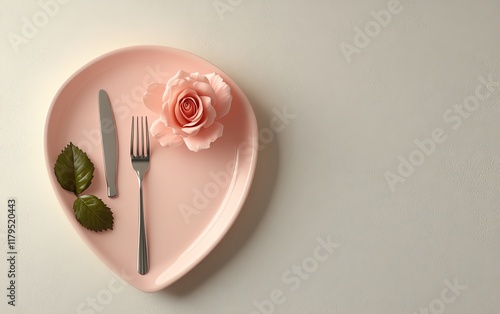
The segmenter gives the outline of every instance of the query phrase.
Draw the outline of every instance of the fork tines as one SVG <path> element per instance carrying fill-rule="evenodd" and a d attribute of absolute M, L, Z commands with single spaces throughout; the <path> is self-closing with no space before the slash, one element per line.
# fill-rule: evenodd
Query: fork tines
<path fill-rule="evenodd" d="M 147 117 L 141 116 L 142 117 L 137 117 L 133 116 L 132 119 L 131 133 L 130 154 L 131 158 L 149 158 L 150 152 L 149 132 L 148 121 Z M 134 137 L 136 142 L 134 144 Z M 134 135 L 134 129 L 135 131 L 135 137 Z"/>

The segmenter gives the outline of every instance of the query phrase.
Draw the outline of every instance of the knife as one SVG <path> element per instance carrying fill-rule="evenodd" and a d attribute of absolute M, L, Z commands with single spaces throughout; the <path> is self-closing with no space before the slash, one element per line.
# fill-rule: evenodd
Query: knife
<path fill-rule="evenodd" d="M 105 90 L 99 90 L 99 101 L 100 123 L 102 139 L 102 144 L 104 164 L 107 187 L 107 193 L 108 197 L 113 197 L 117 196 L 117 186 L 116 182 L 117 168 L 117 142 L 116 127 L 112 107 L 108 95 Z"/>

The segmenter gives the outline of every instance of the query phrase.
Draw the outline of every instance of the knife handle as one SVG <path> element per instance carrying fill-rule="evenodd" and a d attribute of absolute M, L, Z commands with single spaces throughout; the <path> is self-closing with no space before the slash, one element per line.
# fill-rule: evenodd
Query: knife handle
<path fill-rule="evenodd" d="M 112 185 L 108 185 L 107 188 L 107 193 L 108 197 L 116 197 L 117 195 L 116 184 Z"/>
<path fill-rule="evenodd" d="M 112 160 L 115 160 L 115 164 L 112 166 L 106 163 L 106 156 L 104 161 L 105 169 L 105 174 L 107 189 L 107 193 L 108 197 L 112 198 L 117 196 L 117 180 L 116 175 L 117 177 L 116 160 L 116 153 L 114 150 L 110 149 L 108 153 L 111 153 L 112 157 Z"/>
<path fill-rule="evenodd" d="M 115 168 L 110 167 L 107 165 L 105 166 L 106 170 L 105 174 L 107 187 L 107 193 L 108 197 L 116 197 L 117 195 L 117 189 L 116 176 L 117 172 Z"/>

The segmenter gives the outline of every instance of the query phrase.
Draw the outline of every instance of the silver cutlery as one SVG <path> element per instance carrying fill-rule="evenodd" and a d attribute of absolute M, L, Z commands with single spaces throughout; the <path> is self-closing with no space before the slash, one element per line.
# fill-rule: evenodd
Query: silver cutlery
<path fill-rule="evenodd" d="M 149 130 L 147 117 L 132 117 L 131 134 L 130 153 L 132 166 L 138 176 L 139 186 L 139 216 L 138 220 L 139 224 L 138 229 L 138 244 L 137 271 L 142 275 L 147 274 L 149 270 L 148 250 L 146 232 L 144 217 L 143 194 L 143 180 L 145 173 L 149 170 L 150 154 Z"/>
<path fill-rule="evenodd" d="M 113 197 L 117 196 L 117 182 L 116 178 L 117 174 L 117 142 L 116 129 L 113 111 L 108 95 L 105 90 L 99 90 L 99 103 L 100 123 L 102 140 L 102 144 L 104 164 L 107 187 L 107 193 L 108 197 Z"/>

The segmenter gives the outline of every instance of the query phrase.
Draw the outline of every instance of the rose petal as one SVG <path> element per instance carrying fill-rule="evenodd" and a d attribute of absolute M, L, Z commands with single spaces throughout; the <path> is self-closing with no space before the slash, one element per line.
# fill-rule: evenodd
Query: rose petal
<path fill-rule="evenodd" d="M 198 97 L 200 104 L 197 109 L 198 111 L 192 122 L 184 123 L 183 119 L 178 119 L 179 115 L 181 115 L 179 110 L 180 104 L 176 103 L 169 102 L 161 113 L 159 118 L 166 123 L 165 124 L 173 129 L 173 133 L 180 136 L 184 137 L 193 135 L 198 133 L 199 128 L 201 128 L 204 124 L 204 108 L 201 103 L 201 101 Z M 180 101 L 183 100 L 179 98 Z"/>
<path fill-rule="evenodd" d="M 178 102 L 177 104 L 178 97 L 174 97 L 176 98 L 169 98 L 167 102 L 164 103 L 162 110 L 160 113 L 160 118 L 166 125 L 175 129 L 175 128 L 179 128 L 183 127 L 183 124 L 179 123 L 175 115 L 176 113 Z M 176 93 L 180 94 L 182 92 L 182 88 L 177 89 L 175 85 L 174 87 L 169 90 L 174 92 L 172 93 Z"/>
<path fill-rule="evenodd" d="M 175 85 L 177 85 L 173 83 L 178 80 L 184 79 L 191 76 L 188 74 L 190 73 L 180 70 L 171 78 L 170 78 L 166 85 L 167 90 L 170 86 Z"/>
<path fill-rule="evenodd" d="M 217 115 L 217 119 L 218 119 L 224 116 L 229 112 L 232 100 L 232 97 L 230 88 L 223 80 L 220 76 L 215 73 L 211 73 L 206 75 L 209 81 L 211 86 L 215 92 L 217 98 L 217 102 L 213 105 L 216 111 Z"/>
<path fill-rule="evenodd" d="M 143 101 L 146 107 L 150 110 L 158 114 L 161 112 L 162 108 L 162 96 L 165 90 L 166 86 L 165 84 L 157 83 L 153 83 L 149 85 L 148 85 L 147 89 L 143 97 Z"/>
<path fill-rule="evenodd" d="M 197 152 L 200 150 L 209 148 L 211 143 L 221 136 L 223 132 L 223 125 L 218 122 L 214 122 L 211 127 L 201 129 L 197 135 L 184 138 L 183 139 L 187 147 L 192 151 Z"/>
<path fill-rule="evenodd" d="M 179 109 L 182 116 L 186 121 L 193 121 L 193 119 L 199 111 L 198 109 L 199 103 L 199 98 L 195 98 L 190 96 L 182 99 L 180 105 Z"/>
<path fill-rule="evenodd" d="M 184 127 L 180 129 L 182 132 L 176 132 L 176 130 L 174 130 L 174 133 L 178 134 L 185 138 L 186 137 L 194 136 L 194 135 L 198 134 L 199 130 L 203 127 L 205 123 L 203 122 L 200 123 L 200 124 L 192 126 L 186 127 Z"/>
<path fill-rule="evenodd" d="M 198 81 L 196 82 L 192 82 L 192 88 L 196 90 L 197 94 L 200 96 L 207 96 L 211 97 L 213 102 L 217 101 L 216 94 L 214 90 L 207 80 L 207 82 L 202 82 Z"/>
<path fill-rule="evenodd" d="M 203 111 L 201 107 L 201 101 L 194 90 L 190 89 L 186 89 L 181 92 L 178 96 L 177 100 L 173 109 L 173 114 L 174 114 L 179 126 L 184 127 L 188 124 L 194 125 L 198 122 L 199 118 L 196 119 L 196 117 L 201 115 Z M 194 113 L 192 117 L 188 117 L 183 114 L 182 106 L 182 102 L 188 98 L 192 98 L 195 103 Z M 193 119 L 195 120 L 193 123 Z"/>
<path fill-rule="evenodd" d="M 180 80 L 175 84 L 171 86 L 167 86 L 164 95 L 163 93 L 163 98 L 162 98 L 164 103 L 169 101 L 172 100 L 175 102 L 183 91 L 187 89 L 192 89 L 192 87 L 190 83 L 184 80 Z"/>
<path fill-rule="evenodd" d="M 212 104 L 211 98 L 207 96 L 200 96 L 200 98 L 202 102 L 205 113 L 204 121 L 204 127 L 210 127 L 213 123 L 216 117 L 216 112 Z"/>
<path fill-rule="evenodd" d="M 177 87 L 177 93 L 174 92 L 173 94 L 177 94 L 181 91 L 187 87 L 181 88 L 178 87 L 183 85 L 188 84 L 192 85 L 193 84 L 186 81 L 190 76 L 190 73 L 180 70 L 171 78 L 170 78 L 166 85 L 165 93 L 163 95 L 163 102 L 167 102 L 168 99 L 174 97 L 175 99 L 176 95 L 172 95 L 173 90 L 171 90 L 175 87 Z"/>
<path fill-rule="evenodd" d="M 174 134 L 171 128 L 167 127 L 164 122 L 159 119 L 154 121 L 150 129 L 151 135 L 159 141 L 160 145 L 167 147 L 176 147 L 182 144 L 183 140 L 180 136 Z"/>
<path fill-rule="evenodd" d="M 203 75 L 202 75 L 198 72 L 193 72 L 195 73 L 190 73 L 189 77 L 192 79 L 196 81 L 200 81 L 208 84 L 209 83 L 207 78 Z"/>
<path fill-rule="evenodd" d="M 196 111 L 194 115 L 190 118 L 191 120 L 190 122 L 185 124 L 184 127 L 191 127 L 201 123 L 202 121 L 204 111 L 205 111 L 203 107 L 202 100 L 197 95 L 196 99 L 197 103 Z"/>

